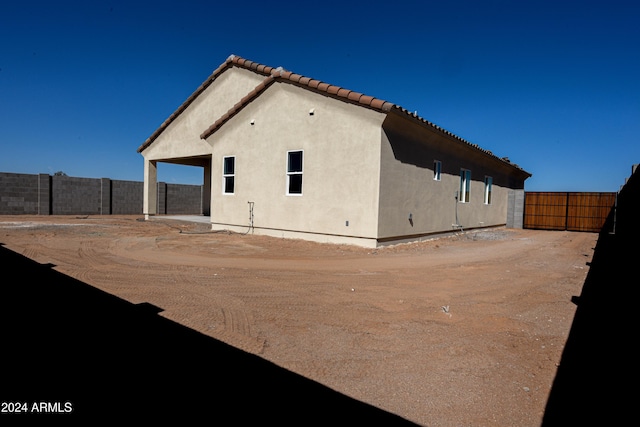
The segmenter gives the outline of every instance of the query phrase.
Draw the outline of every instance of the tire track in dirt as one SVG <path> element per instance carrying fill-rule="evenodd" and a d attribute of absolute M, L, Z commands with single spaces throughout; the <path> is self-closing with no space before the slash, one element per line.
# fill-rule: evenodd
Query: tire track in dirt
<path fill-rule="evenodd" d="M 215 276 L 211 269 L 181 264 L 179 259 L 169 263 L 131 261 L 131 257 L 127 258 L 129 264 L 133 264 L 135 268 L 127 268 L 128 272 L 125 286 L 119 286 L 117 281 L 101 272 L 102 266 L 112 271 L 119 261 L 120 256 L 130 254 L 140 247 L 148 247 L 150 238 L 128 238 L 118 240 L 107 249 L 111 256 L 109 261 L 100 258 L 98 252 L 90 245 L 82 244 L 78 250 L 79 266 L 71 269 L 71 274 L 88 283 L 96 284 L 102 289 L 121 296 L 133 293 L 138 295 L 144 287 L 145 301 L 132 301 L 137 303 L 148 302 L 160 308 L 162 316 L 170 319 L 233 345 L 237 345 L 247 351 L 258 354 L 262 352 L 264 343 L 253 331 L 253 321 L 251 313 L 242 301 L 214 291 L 212 287 L 207 285 L 208 279 Z M 185 317 L 182 313 L 195 311 L 203 315 Z M 131 291 L 132 282 L 138 284 L 135 291 Z"/>
<path fill-rule="evenodd" d="M 71 275 L 77 279 L 90 284 L 95 283 L 97 279 L 101 279 L 101 276 L 99 272 L 101 266 L 104 266 L 106 263 L 102 255 L 98 253 L 92 244 L 86 241 L 81 241 L 76 253 L 78 257 L 76 258 L 72 268 L 68 265 L 61 267 L 61 270 L 65 270 Z"/>
<path fill-rule="evenodd" d="M 278 272 L 258 270 L 249 272 L 245 270 L 223 269 L 217 277 L 218 283 L 223 284 L 220 290 L 224 295 L 215 294 L 216 305 L 235 308 L 240 304 L 243 310 L 234 310 L 224 311 L 227 330 L 253 337 L 265 335 L 265 328 L 271 330 L 271 325 L 281 328 L 281 332 L 287 331 L 291 328 L 298 328 L 302 334 L 317 325 L 330 325 L 338 323 L 347 315 L 353 315 L 353 310 L 345 305 L 352 297 L 346 286 L 339 286 L 334 283 L 309 284 L 309 276 L 317 276 L 316 272 L 304 273 L 282 271 Z M 305 284 L 300 291 L 291 290 L 290 284 L 298 281 Z M 307 294 L 308 290 L 307 286 L 312 288 L 317 297 L 310 301 Z M 278 337 L 284 333 L 269 333 L 269 336 Z M 267 347 L 279 344 L 275 342 L 265 342 Z M 249 319 L 239 318 L 238 315 L 246 316 L 248 314 L 252 315 Z M 368 307 L 369 311 L 378 312 L 376 308 Z M 256 319 L 253 313 L 260 313 Z M 251 329 L 245 329 L 248 324 Z M 289 285 L 282 286 L 282 282 Z"/>
<path fill-rule="evenodd" d="M 356 317 L 360 318 L 359 323 L 375 323 L 374 330 L 387 328 L 390 332 L 391 315 L 378 306 L 360 303 L 360 297 L 350 289 L 355 279 L 370 281 L 367 273 L 339 276 L 340 280 L 350 280 L 346 283 L 319 281 L 315 284 L 310 277 L 318 277 L 318 273 L 283 272 L 277 278 L 275 273 L 262 271 L 260 275 L 259 293 L 254 286 L 246 289 L 237 287 L 229 291 L 235 295 L 242 293 L 242 300 L 260 315 L 256 320 L 264 336 L 269 337 L 266 343 L 265 356 L 278 358 L 278 363 L 300 373 L 304 372 L 325 383 L 331 376 L 329 372 L 341 363 L 334 352 L 325 353 L 323 349 L 349 348 L 358 349 L 359 358 L 364 360 L 383 359 L 394 351 L 394 345 L 385 345 L 383 340 L 376 342 L 364 340 L 361 332 L 353 332 L 344 328 L 343 324 Z M 354 366 L 352 362 L 347 361 L 342 369 L 345 374 Z M 300 290 L 291 289 L 291 283 L 301 282 Z M 315 297 L 309 299 L 310 288 Z M 310 364 L 300 361 L 314 359 Z M 289 286 L 277 286 L 284 281 Z M 286 358 L 282 359 L 281 354 L 287 354 Z M 360 326 L 352 325 L 357 330 Z"/>
<path fill-rule="evenodd" d="M 167 265 L 138 263 L 137 273 L 145 278 L 138 287 L 143 288 L 147 301 L 163 309 L 160 315 L 232 345 L 239 345 L 243 350 L 258 354 L 262 353 L 264 342 L 257 335 L 251 310 L 242 299 L 231 296 L 225 291 L 227 281 L 219 276 L 216 269 L 171 263 Z M 185 317 L 184 313 L 193 313 Z"/>
<path fill-rule="evenodd" d="M 29 246 L 18 252 L 20 253 L 24 256 L 37 262 L 43 263 L 39 261 L 38 261 L 42 256 L 40 252 L 36 249 L 32 247 Z"/>
<path fill-rule="evenodd" d="M 166 308 L 161 314 L 163 316 L 232 345 L 237 346 L 246 351 L 256 354 L 262 354 L 266 342 L 259 335 L 251 309 L 243 301 L 218 292 L 201 290 L 201 292 L 192 292 L 188 294 L 182 294 L 179 300 L 168 301 Z M 199 315 L 184 316 L 185 312 L 195 312 Z"/>

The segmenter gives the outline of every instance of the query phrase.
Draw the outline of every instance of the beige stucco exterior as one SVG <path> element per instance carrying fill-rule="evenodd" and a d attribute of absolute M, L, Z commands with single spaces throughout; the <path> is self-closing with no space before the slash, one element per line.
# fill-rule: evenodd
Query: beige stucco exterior
<path fill-rule="evenodd" d="M 159 134 L 150 145 L 141 152 L 144 158 L 144 197 L 143 210 L 146 217 L 157 214 L 157 202 L 154 189 L 157 183 L 157 162 L 175 163 L 203 167 L 203 180 L 206 192 L 211 193 L 211 147 L 199 137 L 202 131 L 207 128 L 210 124 L 227 111 L 240 99 L 261 82 L 265 78 L 246 69 L 236 68 L 231 72 L 223 73 L 194 98 L 168 125 L 161 126 Z M 209 209 L 205 209 L 204 214 L 210 214 Z M 205 198 L 206 205 L 210 203 L 209 199 Z"/>
<path fill-rule="evenodd" d="M 202 131 L 211 125 L 214 121 L 225 113 L 244 96 L 259 84 L 265 77 L 240 68 L 235 68 L 227 72 L 223 73 L 214 81 L 187 106 L 185 110 L 174 119 L 142 154 L 146 160 L 175 161 L 175 159 L 211 155 L 210 147 L 200 137 Z"/>
<path fill-rule="evenodd" d="M 382 244 L 421 239 L 458 229 L 505 225 L 507 216 L 507 198 L 510 190 L 523 188 L 528 173 L 399 108 L 339 88 L 315 84 L 290 73 L 284 78 L 281 71 L 261 67 L 243 68 L 230 59 L 139 149 L 145 160 L 145 216 L 154 215 L 156 202 L 153 190 L 156 186 L 158 161 L 202 166 L 204 176 L 206 215 L 210 215 L 213 229 L 375 247 Z M 302 194 L 288 194 L 287 156 L 290 151 L 303 151 Z M 460 169 L 471 170 L 470 200 L 466 203 L 457 202 L 455 196 L 460 187 Z M 223 166 L 225 156 L 234 158 L 233 193 L 225 192 Z M 484 176 L 493 178 L 491 204 L 484 202 Z M 434 159 L 442 163 L 442 173 L 439 180 L 434 179 Z"/>
<path fill-rule="evenodd" d="M 507 201 L 509 188 L 524 188 L 524 180 L 519 181 L 509 173 L 512 168 L 459 140 L 407 116 L 389 114 L 382 128 L 382 151 L 380 195 L 380 210 L 378 236 L 379 241 L 396 241 L 403 236 L 405 240 L 413 240 L 459 228 L 466 229 L 505 225 L 507 216 Z M 457 199 L 460 188 L 460 169 L 471 170 L 471 185 L 468 202 L 461 202 Z M 485 176 L 492 177 L 491 203 L 484 203 Z M 439 161 L 442 167 L 440 180 L 434 179 L 434 161 Z"/>
<path fill-rule="evenodd" d="M 341 240 L 362 239 L 375 243 L 377 231 L 378 182 L 380 163 L 380 127 L 385 115 L 375 111 L 365 109 L 284 83 L 276 83 L 261 95 L 258 102 L 252 102 L 208 139 L 213 155 L 211 208 L 212 225 L 216 228 L 248 229 L 249 202 L 253 202 L 253 232 L 286 237 L 295 236 L 321 241 L 332 241 L 338 236 L 342 236 Z M 287 152 L 293 150 L 303 150 L 303 195 L 287 195 Z M 222 169 L 224 156 L 236 156 L 235 194 L 222 194 Z"/>

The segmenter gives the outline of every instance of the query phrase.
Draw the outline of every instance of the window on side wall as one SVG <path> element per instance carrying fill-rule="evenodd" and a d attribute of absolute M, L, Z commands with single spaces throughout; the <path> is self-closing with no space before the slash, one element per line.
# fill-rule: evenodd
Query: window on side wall
<path fill-rule="evenodd" d="M 441 179 L 441 173 L 442 165 L 441 161 L 437 160 L 434 160 L 434 166 L 433 171 L 434 169 L 434 175 L 433 179 L 437 181 L 440 181 Z"/>
<path fill-rule="evenodd" d="M 223 157 L 223 194 L 234 194 L 235 188 L 235 156 Z"/>
<path fill-rule="evenodd" d="M 287 151 L 287 195 L 302 195 L 303 171 L 303 150 Z"/>
<path fill-rule="evenodd" d="M 487 204 L 491 204 L 492 192 L 492 182 L 493 180 L 491 176 L 485 176 L 484 185 L 484 203 Z"/>
<path fill-rule="evenodd" d="M 459 201 L 464 203 L 468 203 L 470 199 L 470 192 L 471 170 L 461 169 L 460 174 L 460 182 L 459 197 Z"/>

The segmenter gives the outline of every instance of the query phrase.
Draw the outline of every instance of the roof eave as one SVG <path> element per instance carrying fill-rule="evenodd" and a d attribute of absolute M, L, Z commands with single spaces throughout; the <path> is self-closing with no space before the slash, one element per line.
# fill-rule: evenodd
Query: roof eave
<path fill-rule="evenodd" d="M 484 149 L 478 145 L 470 142 L 435 124 L 395 104 L 390 112 L 407 118 L 424 126 L 426 126 L 447 137 L 455 140 L 473 149 L 478 151 L 484 155 L 488 156 L 514 169 L 523 174 L 525 180 L 533 175 L 517 165 L 509 161 L 508 158 L 498 156 L 489 150 Z"/>
<path fill-rule="evenodd" d="M 201 139 L 208 138 L 276 81 L 295 85 L 346 102 L 387 114 L 391 113 L 400 115 L 430 128 L 450 138 L 466 145 L 520 172 L 526 179 L 532 175 L 507 159 L 496 156 L 492 152 L 472 143 L 397 105 L 384 100 L 353 91 L 285 70 L 281 67 L 276 68 L 263 65 L 231 54 L 227 60 L 216 69 L 193 93 L 138 149 L 139 153 L 148 148 L 171 123 L 224 71 L 233 66 L 244 68 L 266 76 L 264 80 L 200 135 Z"/>

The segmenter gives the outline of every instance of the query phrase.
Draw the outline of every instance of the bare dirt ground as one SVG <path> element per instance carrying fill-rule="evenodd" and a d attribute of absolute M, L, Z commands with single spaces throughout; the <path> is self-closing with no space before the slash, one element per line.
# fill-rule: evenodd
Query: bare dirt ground
<path fill-rule="evenodd" d="M 351 397 L 421 425 L 438 426 L 539 426 L 576 310 L 571 298 L 580 294 L 599 235 L 588 233 L 503 229 L 476 231 L 422 242 L 371 249 L 211 231 L 207 225 L 158 218 L 143 222 L 139 216 L 0 216 L 0 241 L 9 249 L 41 263 L 52 263 L 56 270 L 132 303 L 147 302 L 164 310 L 159 315 L 252 354 Z"/>

